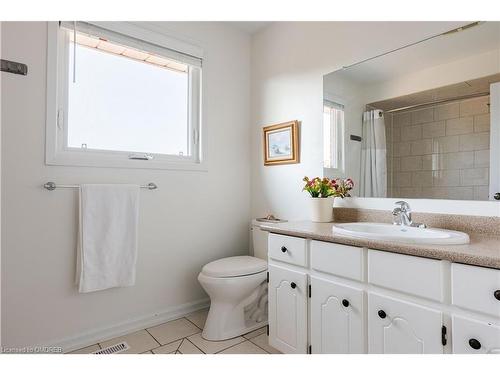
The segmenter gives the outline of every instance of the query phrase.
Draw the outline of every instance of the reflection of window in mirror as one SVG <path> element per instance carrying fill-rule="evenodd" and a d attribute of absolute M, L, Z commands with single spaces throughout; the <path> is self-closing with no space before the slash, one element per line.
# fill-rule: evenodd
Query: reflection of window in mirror
<path fill-rule="evenodd" d="M 328 100 L 324 100 L 323 121 L 324 157 L 324 168 L 330 168 L 334 174 L 344 174 L 344 107 L 345 106 Z"/>

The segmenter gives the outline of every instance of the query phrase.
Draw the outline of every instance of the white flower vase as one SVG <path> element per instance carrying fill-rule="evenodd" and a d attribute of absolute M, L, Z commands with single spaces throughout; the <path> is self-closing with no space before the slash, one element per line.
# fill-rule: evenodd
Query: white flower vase
<path fill-rule="evenodd" d="M 333 207 L 334 197 L 322 198 L 318 198 L 310 197 L 311 213 L 311 220 L 314 222 L 333 222 Z"/>

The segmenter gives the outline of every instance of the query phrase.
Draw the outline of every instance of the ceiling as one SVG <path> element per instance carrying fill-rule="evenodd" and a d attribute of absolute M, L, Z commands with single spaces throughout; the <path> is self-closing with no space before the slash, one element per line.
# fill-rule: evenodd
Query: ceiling
<path fill-rule="evenodd" d="M 227 21 L 225 23 L 249 34 L 254 34 L 262 30 L 274 22 L 268 21 Z"/>
<path fill-rule="evenodd" d="M 488 94 L 490 90 L 490 84 L 496 82 L 500 82 L 500 73 L 497 74 L 442 87 L 390 99 L 367 104 L 371 107 L 387 111 L 398 109 L 402 109 L 408 107 L 429 105 L 431 103 L 453 100 L 468 96 L 477 95 Z"/>

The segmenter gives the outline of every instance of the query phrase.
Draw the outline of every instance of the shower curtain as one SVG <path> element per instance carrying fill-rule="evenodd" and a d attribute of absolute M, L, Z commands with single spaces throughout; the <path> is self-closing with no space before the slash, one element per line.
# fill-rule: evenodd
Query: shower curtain
<path fill-rule="evenodd" d="M 386 150 L 386 138 L 384 116 L 382 110 L 371 110 L 363 113 L 362 134 L 361 159 L 360 197 L 387 197 L 387 173 Z"/>

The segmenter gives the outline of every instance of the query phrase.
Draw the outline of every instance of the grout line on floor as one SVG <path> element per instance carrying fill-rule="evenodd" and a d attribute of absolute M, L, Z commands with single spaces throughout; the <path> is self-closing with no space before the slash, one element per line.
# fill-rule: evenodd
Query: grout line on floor
<path fill-rule="evenodd" d="M 267 350 L 256 343 L 252 341 L 251 340 L 251 339 L 249 339 L 247 340 L 253 343 L 253 344 L 257 346 L 263 350 L 267 353 L 270 354 L 274 354 L 272 353 L 267 351 Z M 259 335 L 255 337 L 252 337 L 252 340 L 253 339 L 259 336 L 261 335 Z M 266 335 L 266 337 L 270 337 L 268 336 Z"/>
<path fill-rule="evenodd" d="M 200 348 L 190 340 L 189 341 L 189 337 L 184 338 L 186 339 L 193 345 L 200 350 L 203 354 L 208 354 L 206 353 Z M 192 334 L 191 336 L 193 336 Z"/>
<path fill-rule="evenodd" d="M 176 339 L 166 343 L 162 344 L 160 344 L 160 343 L 149 330 L 150 329 L 158 326 L 163 324 L 173 322 L 178 320 L 185 319 L 192 323 L 193 322 L 189 321 L 186 317 L 182 317 L 180 318 L 162 323 L 156 325 L 151 327 L 145 328 L 149 335 L 151 335 L 156 342 L 161 346 L 167 345 L 176 341 L 179 340 L 186 338 L 187 336 L 179 338 L 176 338 Z M 198 329 L 200 329 L 199 327 L 195 325 Z"/>
<path fill-rule="evenodd" d="M 187 337 L 183 338 L 181 344 L 179 346 L 178 350 L 176 352 L 178 351 L 180 354 L 185 354 L 179 351 L 181 350 L 179 350 L 181 346 L 185 339 L 186 340 L 189 342 L 195 347 L 199 350 L 200 350 L 202 354 L 208 354 L 206 353 L 200 348 L 196 345 L 190 340 L 188 339 L 190 338 Z"/>
<path fill-rule="evenodd" d="M 162 346 L 160 342 L 146 329 L 145 329 L 148 334 L 153 338 L 158 345 L 158 347 L 153 348 L 155 349 Z"/>
<path fill-rule="evenodd" d="M 180 338 L 180 342 L 179 345 L 175 351 L 173 352 L 176 354 L 178 353 L 183 354 L 183 353 L 179 351 L 181 350 L 179 350 L 183 343 L 185 339 L 186 338 L 182 338 L 181 340 Z"/>
<path fill-rule="evenodd" d="M 214 354 L 218 354 L 225 350 L 226 350 L 240 344 L 244 343 L 246 341 L 250 341 L 242 336 L 238 336 L 234 338 L 241 337 L 244 339 L 244 340 L 228 347 L 221 350 L 217 352 L 213 353 Z"/>
<path fill-rule="evenodd" d="M 203 330 L 203 328 L 199 326 L 194 322 L 189 319 L 189 317 L 185 317 L 185 319 L 186 319 L 191 323 L 197 327 L 198 329 Z"/>
<path fill-rule="evenodd" d="M 167 342 L 163 344 L 160 344 L 149 331 L 148 332 L 155 340 L 160 346 L 158 347 L 160 347 L 174 343 L 175 341 L 182 340 L 186 338 L 187 338 L 187 336 L 181 337 L 179 337 L 172 341 Z M 157 347 L 153 348 L 155 349 L 159 348 Z M 182 344 L 182 341 L 181 342 Z"/>
<path fill-rule="evenodd" d="M 189 339 L 188 337 L 184 338 L 187 340 L 194 346 L 198 349 L 204 354 L 208 354 L 206 353 L 200 348 L 190 340 Z"/>
<path fill-rule="evenodd" d="M 156 347 L 155 347 L 149 350 L 152 351 L 161 347 L 161 345 Z"/>
<path fill-rule="evenodd" d="M 249 341 L 253 344 L 255 345 L 266 352 L 266 353 L 270 354 L 274 354 L 267 351 L 267 350 L 260 346 L 256 343 L 251 341 L 252 340 L 247 340 Z"/>
<path fill-rule="evenodd" d="M 178 351 L 183 342 L 185 338 L 186 337 L 179 339 L 180 342 L 179 343 L 174 351 L 174 352 Z M 170 344 L 166 344 L 164 345 L 168 345 Z M 172 343 L 175 342 L 174 340 Z"/>
<path fill-rule="evenodd" d="M 203 327 L 198 326 L 195 322 L 190 320 L 188 316 L 183 317 L 193 324 L 198 328 L 202 330 L 203 330 Z M 195 311 L 190 314 L 191 315 L 192 315 L 203 310 L 205 310 L 208 308 L 202 308 L 204 309 L 200 309 Z M 208 310 L 207 313 L 208 315 Z M 205 320 L 206 322 L 206 319 Z"/>

